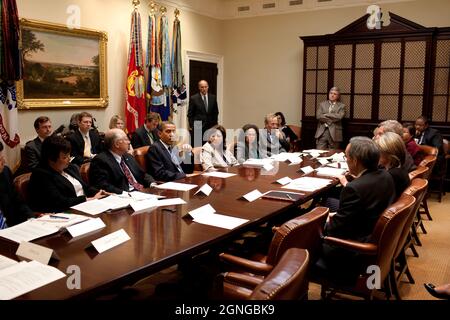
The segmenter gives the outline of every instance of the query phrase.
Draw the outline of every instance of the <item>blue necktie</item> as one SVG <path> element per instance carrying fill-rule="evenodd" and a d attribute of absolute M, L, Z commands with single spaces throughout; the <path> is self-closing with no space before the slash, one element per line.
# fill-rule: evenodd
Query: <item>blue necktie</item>
<path fill-rule="evenodd" d="M 8 227 L 6 223 L 6 218 L 4 216 L 2 211 L 1 210 L 0 208 L 0 230 L 5 229 Z"/>

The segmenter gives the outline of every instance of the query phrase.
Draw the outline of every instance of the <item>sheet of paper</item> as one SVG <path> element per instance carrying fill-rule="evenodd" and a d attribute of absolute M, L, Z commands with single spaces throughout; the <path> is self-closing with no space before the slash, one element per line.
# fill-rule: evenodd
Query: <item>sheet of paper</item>
<path fill-rule="evenodd" d="M 303 160 L 299 157 L 295 157 L 297 158 L 290 158 L 289 160 L 290 164 L 288 165 L 296 165 L 301 163 L 302 161 Z"/>
<path fill-rule="evenodd" d="M 278 179 L 276 182 L 282 185 L 285 185 L 291 182 L 292 180 L 292 179 L 288 177 L 283 177 L 285 178 Z"/>
<path fill-rule="evenodd" d="M 292 182 L 282 187 L 282 188 L 303 191 L 307 191 L 312 192 L 322 188 L 328 185 L 333 181 L 329 179 L 318 178 L 312 177 L 302 177 L 292 181 Z"/>
<path fill-rule="evenodd" d="M 211 215 L 215 213 L 217 211 L 209 204 L 207 204 L 203 206 L 193 210 L 189 211 L 188 213 L 195 221 L 195 219 L 199 219 L 203 216 Z"/>
<path fill-rule="evenodd" d="M 107 203 L 103 202 L 98 199 L 93 199 L 95 200 L 86 201 L 77 205 L 70 207 L 73 209 L 92 215 L 97 215 L 106 211 L 110 209 L 110 205 Z"/>
<path fill-rule="evenodd" d="M 18 262 L 12 259 L 6 257 L 2 255 L 0 255 L 0 270 L 7 268 L 14 265 L 18 263 Z"/>
<path fill-rule="evenodd" d="M 33 260 L 37 261 L 43 264 L 47 265 L 51 258 L 53 254 L 53 250 L 49 248 L 29 242 L 22 242 L 19 246 L 15 254 L 22 259 Z"/>
<path fill-rule="evenodd" d="M 164 198 L 164 196 L 156 195 L 142 192 L 138 191 L 133 191 L 128 193 L 128 194 L 134 201 L 138 201 L 147 200 Z"/>
<path fill-rule="evenodd" d="M 261 192 L 257 190 L 254 190 L 250 192 L 244 195 L 243 194 L 243 198 L 250 202 L 252 202 L 257 199 L 261 197 L 263 194 Z"/>
<path fill-rule="evenodd" d="M 147 199 L 149 200 L 135 201 L 130 204 L 135 213 L 141 213 L 139 212 L 149 211 L 152 209 L 157 207 L 156 203 L 157 203 L 158 200 L 156 199 Z"/>
<path fill-rule="evenodd" d="M 249 220 L 218 214 L 206 214 L 194 219 L 195 220 L 193 221 L 198 223 L 217 227 L 231 230 L 249 221 Z"/>
<path fill-rule="evenodd" d="M 133 200 L 129 195 L 128 198 L 123 197 L 119 195 L 114 195 L 114 194 L 104 198 L 98 200 L 107 206 L 108 208 L 107 210 L 112 209 L 110 210 L 115 210 L 128 207 Z"/>
<path fill-rule="evenodd" d="M 249 166 L 262 167 L 267 164 L 271 164 L 273 160 L 271 159 L 265 158 L 267 159 L 250 159 L 246 160 L 243 164 L 245 166 Z"/>
<path fill-rule="evenodd" d="M 29 262 L 22 262 L 0 271 L 0 300 L 9 300 L 41 287 L 62 278 L 66 276 L 63 272 L 53 267 L 42 264 L 36 261 Z"/>
<path fill-rule="evenodd" d="M 336 153 L 331 156 L 333 162 L 342 162 L 346 161 L 345 153 L 341 152 L 340 153 Z"/>
<path fill-rule="evenodd" d="M 204 173 L 201 175 L 206 176 L 213 177 L 224 178 L 228 178 L 234 176 L 236 176 L 236 174 L 232 173 L 223 172 L 217 171 L 213 171 L 211 172 Z"/>
<path fill-rule="evenodd" d="M 57 226 L 50 223 L 34 223 L 34 220 L 29 220 L 23 223 L 1 230 L 0 231 L 0 237 L 2 237 L 18 243 L 31 241 L 57 232 L 61 229 Z"/>
<path fill-rule="evenodd" d="M 157 200 L 155 203 L 157 207 L 165 206 L 176 205 L 187 204 L 185 203 L 187 202 L 180 198 L 169 198 L 171 199 L 167 199 Z"/>
<path fill-rule="evenodd" d="M 88 233 L 94 231 L 98 230 L 106 226 L 103 221 L 99 218 L 94 218 L 96 219 L 90 219 L 84 222 L 68 227 L 67 230 L 70 234 L 74 238 Z"/>
<path fill-rule="evenodd" d="M 314 170 L 311 166 L 305 166 L 307 167 L 302 167 L 301 170 L 305 173 L 303 174 L 308 174 L 315 171 Z"/>
<path fill-rule="evenodd" d="M 316 168 L 316 172 L 318 176 L 327 176 L 336 177 L 344 174 L 347 171 L 344 169 L 333 168 L 327 167 Z"/>
<path fill-rule="evenodd" d="M 322 158 L 323 159 L 318 159 L 319 163 L 323 165 L 325 165 L 329 163 L 330 162 L 326 159 Z"/>
<path fill-rule="evenodd" d="M 287 152 L 283 152 L 276 155 L 273 155 L 269 158 L 276 161 L 283 162 L 287 160 L 292 157 L 292 154 L 291 154 Z"/>
<path fill-rule="evenodd" d="M 60 228 L 58 229 L 68 228 L 66 227 L 88 220 L 92 218 L 83 215 L 67 213 L 56 213 L 54 214 L 47 214 L 40 217 L 34 220 L 33 219 L 33 223 L 43 225 L 50 225 Z"/>
<path fill-rule="evenodd" d="M 322 154 L 320 153 L 325 153 L 329 152 L 327 150 L 311 149 L 306 149 L 308 150 L 303 150 L 302 153 L 315 153 Z"/>
<path fill-rule="evenodd" d="M 212 187 L 207 184 L 204 184 L 203 186 L 196 191 L 194 195 L 199 194 L 197 193 L 202 193 L 207 196 L 209 196 L 213 189 L 212 188 Z"/>
<path fill-rule="evenodd" d="M 102 253 L 129 240 L 131 239 L 124 229 L 119 229 L 121 230 L 116 231 L 96 240 L 92 241 L 92 244 L 96 250 L 100 253 Z"/>
<path fill-rule="evenodd" d="M 168 182 L 156 186 L 156 188 L 163 189 L 173 190 L 180 191 L 188 191 L 194 188 L 198 187 L 198 185 L 194 184 L 188 184 L 173 182 Z"/>
<path fill-rule="evenodd" d="M 274 169 L 275 167 L 271 164 L 273 163 L 266 163 L 263 165 L 263 169 L 266 171 L 270 171 Z"/>

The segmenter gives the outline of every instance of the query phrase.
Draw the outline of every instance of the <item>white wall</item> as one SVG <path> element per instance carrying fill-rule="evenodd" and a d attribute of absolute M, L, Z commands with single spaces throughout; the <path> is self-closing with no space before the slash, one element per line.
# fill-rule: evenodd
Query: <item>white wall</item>
<path fill-rule="evenodd" d="M 20 18 L 25 18 L 65 24 L 68 17 L 66 10 L 69 5 L 78 5 L 81 10 L 81 27 L 104 31 L 108 33 L 108 50 L 107 57 L 109 106 L 104 109 L 88 109 L 94 116 L 100 129 L 106 129 L 112 115 L 117 114 L 123 115 L 123 111 L 125 100 L 125 84 L 128 49 L 130 34 L 131 13 L 133 9 L 131 0 L 17 0 L 17 4 Z M 222 29 L 222 21 L 202 16 L 185 10 L 180 16 L 182 32 L 182 49 L 220 55 L 224 53 L 221 39 Z M 51 109 L 47 110 L 19 110 L 21 144 L 36 136 L 33 126 L 33 121 L 39 116 L 44 114 L 50 117 L 55 129 L 61 124 L 68 124 L 71 115 L 78 111 L 73 109 L 58 110 Z M 140 11 L 144 50 L 146 50 L 146 43 L 148 23 L 147 1 L 141 1 Z M 173 12 L 174 8 L 168 7 L 170 39 L 174 17 Z"/>
<path fill-rule="evenodd" d="M 224 36 L 225 79 L 224 84 L 224 124 L 230 128 L 240 127 L 246 123 L 253 123 L 262 126 L 264 114 L 271 112 L 282 111 L 290 123 L 299 123 L 301 119 L 301 108 L 303 61 L 303 43 L 299 36 L 332 34 L 365 14 L 367 6 L 325 10 L 321 10 L 281 15 L 276 15 L 225 21 Z M 382 4 L 382 11 L 390 11 L 405 18 L 428 27 L 450 27 L 450 1 L 444 0 L 421 0 L 394 4 Z"/>

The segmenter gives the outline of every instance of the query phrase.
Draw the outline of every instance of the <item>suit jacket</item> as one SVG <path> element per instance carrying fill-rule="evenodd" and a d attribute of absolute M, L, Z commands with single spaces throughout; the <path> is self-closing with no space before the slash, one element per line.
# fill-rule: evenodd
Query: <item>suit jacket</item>
<path fill-rule="evenodd" d="M 90 197 L 94 195 L 98 192 L 98 189 L 88 186 L 82 179 L 77 166 L 71 163 L 64 171 L 79 181 L 83 187 L 84 192 L 86 196 L 77 196 L 73 186 L 64 176 L 47 166 L 41 166 L 36 168 L 32 173 L 29 184 L 29 193 L 31 206 L 35 211 L 42 212 L 58 212 L 70 209 L 70 207 L 86 201 L 86 197 Z"/>
<path fill-rule="evenodd" d="M 19 195 L 14 187 L 13 182 L 13 177 L 10 169 L 6 165 L 1 173 L 0 171 L 0 207 L 6 220 L 7 225 L 10 227 L 19 223 L 23 222 L 32 217 L 34 217 L 34 215 L 30 208 L 21 200 Z"/>
<path fill-rule="evenodd" d="M 159 140 L 158 130 L 156 129 L 152 131 L 152 133 L 154 137 L 154 141 L 152 142 L 148 134 L 147 135 L 147 130 L 143 127 L 146 125 L 144 125 L 140 127 L 132 134 L 131 143 L 134 149 L 144 146 L 151 145 L 156 141 Z"/>
<path fill-rule="evenodd" d="M 332 108 L 330 113 L 329 108 L 330 104 L 328 100 L 320 103 L 317 109 L 316 117 L 319 121 L 315 136 L 316 139 L 320 137 L 324 132 L 328 126 L 331 136 L 334 142 L 340 142 L 343 140 L 342 127 L 342 119 L 345 114 L 345 106 L 342 102 L 337 102 Z"/>
<path fill-rule="evenodd" d="M 290 148 L 289 142 L 285 139 L 284 135 L 279 140 L 276 136 L 268 134 L 267 130 L 263 129 L 265 130 L 261 130 L 259 139 L 260 141 L 260 152 L 261 158 L 269 157 L 273 155 L 278 154 L 282 152 L 288 152 Z"/>
<path fill-rule="evenodd" d="M 183 172 L 180 172 L 175 164 L 174 164 L 168 151 L 161 141 L 159 140 L 152 145 L 147 154 L 147 172 L 151 174 L 156 180 L 161 181 L 171 181 L 181 179 L 187 175 Z M 190 172 L 187 170 L 192 170 L 192 162 L 190 162 L 189 168 L 182 164 L 182 159 L 178 158 L 180 164 L 184 172 Z M 174 154 L 178 154 L 178 148 L 174 147 L 172 151 Z"/>
<path fill-rule="evenodd" d="M 25 158 L 26 156 L 25 162 L 27 166 L 28 171 L 31 171 L 39 165 L 41 158 L 42 143 L 39 137 L 36 137 L 36 138 L 27 142 L 24 149 L 25 153 Z"/>
<path fill-rule="evenodd" d="M 208 101 L 208 111 L 206 111 L 206 108 L 200 93 L 198 93 L 190 97 L 189 103 L 188 114 L 189 126 L 193 130 L 195 121 L 202 121 L 202 130 L 204 131 L 210 128 L 218 123 L 218 116 L 219 112 L 217 103 L 216 96 L 208 93 L 207 97 Z"/>
<path fill-rule="evenodd" d="M 207 170 L 213 168 L 226 168 L 226 167 L 238 165 L 238 163 L 236 159 L 233 155 L 229 150 L 225 150 L 222 154 L 217 151 L 210 143 L 205 143 L 202 148 L 202 152 L 200 156 L 201 163 L 204 170 Z M 226 162 L 224 159 L 225 156 Z"/>
<path fill-rule="evenodd" d="M 72 134 L 67 137 L 67 139 L 71 144 L 71 156 L 75 157 L 71 162 L 80 166 L 85 161 L 84 156 L 84 148 L 85 144 L 83 136 L 79 130 L 75 130 Z M 96 130 L 89 130 L 89 135 L 91 142 L 91 153 L 94 154 L 101 152 L 100 136 Z"/>
<path fill-rule="evenodd" d="M 89 171 L 89 180 L 90 184 L 98 189 L 102 189 L 109 192 L 120 194 L 124 191 L 129 191 L 129 183 L 123 171 L 111 152 L 105 151 L 96 155 L 91 161 Z M 142 170 L 134 158 L 134 157 L 127 153 L 125 153 L 122 157 L 137 182 L 141 184 L 145 187 L 149 187 L 154 180 L 151 176 Z"/>

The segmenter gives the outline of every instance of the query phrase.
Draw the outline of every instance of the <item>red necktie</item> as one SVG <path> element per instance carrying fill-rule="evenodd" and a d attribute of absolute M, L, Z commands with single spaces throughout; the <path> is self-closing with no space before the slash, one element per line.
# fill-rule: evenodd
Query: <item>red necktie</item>
<path fill-rule="evenodd" d="M 127 179 L 129 184 L 135 189 L 138 190 L 142 190 L 144 186 L 135 181 L 129 169 L 125 163 L 124 159 L 122 158 L 120 165 Z"/>

